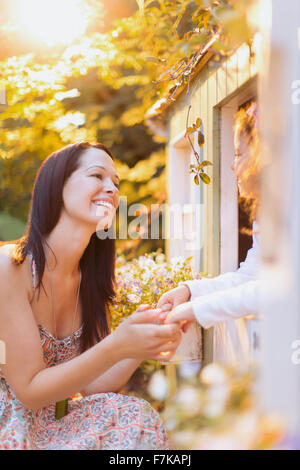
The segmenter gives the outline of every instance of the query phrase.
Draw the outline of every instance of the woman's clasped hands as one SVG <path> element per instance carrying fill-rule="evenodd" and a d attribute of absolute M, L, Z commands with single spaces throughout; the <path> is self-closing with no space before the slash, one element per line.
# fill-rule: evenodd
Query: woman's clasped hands
<path fill-rule="evenodd" d="M 181 323 L 172 323 L 168 324 L 164 323 L 166 316 L 170 310 L 170 305 L 167 304 L 161 308 L 151 309 L 149 305 L 142 305 L 129 317 L 124 320 L 112 334 L 117 342 L 122 351 L 123 356 L 129 358 L 133 358 L 142 360 L 151 359 L 151 360 L 168 361 L 173 357 L 182 339 Z"/>
<path fill-rule="evenodd" d="M 164 309 L 165 313 L 165 317 L 164 320 L 165 324 L 172 324 L 176 323 L 179 324 L 183 332 L 186 332 L 189 327 L 192 323 L 196 321 L 191 302 L 189 301 L 191 296 L 188 286 L 183 284 L 171 290 L 162 295 L 157 305 L 159 309 L 160 308 Z"/>

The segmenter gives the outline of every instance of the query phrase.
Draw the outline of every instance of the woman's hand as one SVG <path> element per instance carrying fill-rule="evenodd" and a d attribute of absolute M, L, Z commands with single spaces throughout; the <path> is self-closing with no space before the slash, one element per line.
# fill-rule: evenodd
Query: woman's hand
<path fill-rule="evenodd" d="M 193 310 L 191 302 L 186 302 L 186 303 L 179 305 L 172 310 L 172 311 L 168 313 L 165 320 L 165 324 L 176 323 L 180 324 L 182 328 L 183 331 L 186 332 L 191 323 L 195 322 L 196 320 Z"/>
<path fill-rule="evenodd" d="M 145 305 L 139 307 L 136 312 L 122 322 L 112 334 L 117 342 L 117 347 L 121 348 L 124 358 L 134 358 L 142 361 L 147 359 L 169 361 L 173 356 L 180 343 L 182 335 L 181 331 L 180 324 L 176 323 L 170 324 L 154 324 L 162 313 L 162 309 L 150 309 L 149 306 Z"/>
<path fill-rule="evenodd" d="M 174 289 L 173 289 L 168 292 L 164 293 L 161 297 L 158 302 L 157 307 L 160 308 L 164 307 L 166 304 L 170 304 L 170 308 L 173 309 L 179 305 L 183 303 L 187 302 L 190 300 L 191 294 L 189 289 L 187 285 L 182 284 Z"/>

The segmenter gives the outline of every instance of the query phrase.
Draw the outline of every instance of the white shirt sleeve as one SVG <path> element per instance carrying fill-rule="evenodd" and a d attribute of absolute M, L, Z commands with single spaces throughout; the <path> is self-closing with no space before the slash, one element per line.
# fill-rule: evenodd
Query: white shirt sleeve
<path fill-rule="evenodd" d="M 191 301 L 194 314 L 200 325 L 204 328 L 208 328 L 217 323 L 224 322 L 249 315 L 258 315 L 259 308 L 258 304 L 259 300 L 259 292 L 260 280 L 251 280 L 249 281 L 228 289 L 196 297 Z"/>
<path fill-rule="evenodd" d="M 257 233 L 253 233 L 253 246 L 248 251 L 245 261 L 241 263 L 239 268 L 235 271 L 222 274 L 213 278 L 206 278 L 198 280 L 186 281 L 180 283 L 188 286 L 191 293 L 191 300 L 197 297 L 232 288 L 248 282 L 257 278 L 259 258 L 259 239 Z M 257 224 L 254 220 L 253 225 L 253 232 L 257 231 Z"/>

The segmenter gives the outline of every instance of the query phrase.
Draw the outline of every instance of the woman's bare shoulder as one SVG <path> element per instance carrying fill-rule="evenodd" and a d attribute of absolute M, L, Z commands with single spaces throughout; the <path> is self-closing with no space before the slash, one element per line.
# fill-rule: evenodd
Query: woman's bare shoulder
<path fill-rule="evenodd" d="M 0 246 L 0 273 L 1 283 L 6 285 L 12 282 L 15 288 L 17 284 L 19 288 L 24 287 L 27 292 L 30 287 L 30 277 L 29 279 L 30 271 L 29 260 L 27 256 L 23 263 L 19 264 L 15 263 L 13 259 L 13 251 L 17 245 L 13 244 L 6 244 Z"/>
<path fill-rule="evenodd" d="M 15 248 L 16 246 L 16 244 L 10 243 L 1 242 L 0 249 L 0 254 L 9 254 L 11 250 Z"/>
<path fill-rule="evenodd" d="M 11 257 L 11 255 L 16 245 L 14 244 L 5 244 L 0 246 L 0 266 L 1 274 L 4 274 L 6 270 L 7 272 L 12 271 L 14 266 L 16 266 Z"/>
<path fill-rule="evenodd" d="M 13 253 L 16 246 L 15 244 L 9 244 L 9 243 L 0 246 L 0 268 L 2 275 L 6 271 L 8 272 L 7 273 L 15 271 L 15 269 L 13 269 L 17 267 L 22 265 L 16 265 L 18 264 L 13 261 Z"/>

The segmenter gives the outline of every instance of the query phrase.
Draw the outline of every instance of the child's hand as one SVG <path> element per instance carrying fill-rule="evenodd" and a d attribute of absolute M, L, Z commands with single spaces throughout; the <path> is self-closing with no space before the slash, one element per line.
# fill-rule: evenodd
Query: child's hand
<path fill-rule="evenodd" d="M 191 323 L 196 321 L 193 310 L 191 302 L 186 302 L 186 303 L 179 305 L 169 312 L 166 317 L 165 322 L 166 323 L 182 323 L 182 329 L 185 333 Z"/>
<path fill-rule="evenodd" d="M 164 293 L 159 300 L 157 306 L 158 308 L 162 308 L 163 306 L 171 304 L 171 308 L 175 308 L 176 306 L 189 301 L 191 296 L 191 293 L 187 285 L 183 284 L 169 291 Z"/>
<path fill-rule="evenodd" d="M 172 309 L 172 304 L 168 303 L 166 303 L 160 308 L 161 312 L 158 316 L 157 319 L 157 320 L 155 323 L 161 324 L 159 323 L 165 323 L 165 320 L 167 316 Z"/>

